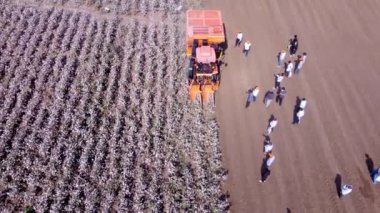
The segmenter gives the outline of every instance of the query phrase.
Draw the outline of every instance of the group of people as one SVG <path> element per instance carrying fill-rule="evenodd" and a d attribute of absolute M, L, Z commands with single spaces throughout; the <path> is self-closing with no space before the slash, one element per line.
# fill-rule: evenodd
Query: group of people
<path fill-rule="evenodd" d="M 243 40 L 243 33 L 239 31 L 237 34 L 235 42 L 235 47 L 236 47 L 240 46 Z M 246 57 L 247 56 L 251 48 L 251 44 L 250 41 L 247 40 L 244 44 L 243 51 L 243 53 Z"/>
<path fill-rule="evenodd" d="M 293 61 L 289 60 L 286 62 L 287 51 L 283 50 L 277 54 L 277 63 L 278 67 L 284 66 L 284 72 L 275 74 L 275 81 L 274 88 L 267 91 L 264 97 L 264 103 L 266 107 L 269 107 L 275 97 L 276 102 L 281 106 L 287 92 L 286 91 L 285 87 L 281 86 L 282 81 L 286 78 L 292 77 L 293 73 L 297 75 L 301 72 L 303 66 L 307 58 L 307 53 L 304 51 L 302 55 L 298 55 Z M 264 156 L 261 171 L 261 178 L 258 182 L 265 183 L 271 172 L 270 167 L 273 163 L 275 159 L 275 155 L 273 153 L 273 148 L 274 146 L 269 136 L 278 124 L 278 119 L 273 115 L 271 115 L 266 129 L 264 135 L 265 138 L 263 148 Z M 307 105 L 307 101 L 306 98 L 301 98 L 297 97 L 297 102 L 294 109 L 293 124 L 299 124 L 305 113 L 305 109 Z M 248 90 L 248 95 L 246 105 L 246 107 L 249 107 L 250 103 L 255 102 L 259 94 L 260 90 L 259 86 L 256 86 Z M 290 41 L 288 47 L 290 58 L 292 58 L 297 54 L 298 48 L 298 38 L 296 34 Z M 351 193 L 353 189 L 353 186 L 349 184 L 343 184 L 339 183 L 338 192 L 339 197 L 347 195 Z M 380 181 L 380 168 L 371 170 L 371 178 L 374 184 L 379 183 Z M 235 47 L 239 47 L 243 40 L 243 36 L 242 32 L 238 32 L 236 38 Z M 251 42 L 245 41 L 243 49 L 243 53 L 247 56 L 251 47 Z M 276 91 L 277 97 L 275 94 Z"/>
<path fill-rule="evenodd" d="M 278 122 L 277 118 L 273 115 L 271 115 L 270 119 L 269 119 L 267 128 L 264 134 L 265 137 L 263 150 L 264 152 L 264 157 L 262 166 L 261 171 L 261 179 L 258 181 L 262 183 L 266 181 L 270 174 L 270 167 L 273 163 L 275 159 L 275 155 L 273 153 L 273 146 L 274 146 L 269 136 L 273 131 L 276 126 L 277 126 Z"/>
<path fill-rule="evenodd" d="M 307 54 L 305 51 L 302 55 L 298 55 L 293 62 L 289 59 L 286 63 L 287 51 L 283 50 L 277 54 L 277 63 L 278 67 L 284 66 L 284 72 L 275 74 L 275 82 L 274 87 L 266 92 L 264 96 L 264 103 L 267 108 L 274 100 L 281 106 L 286 95 L 287 91 L 281 84 L 285 78 L 290 78 L 293 74 L 299 74 L 307 58 Z M 264 156 L 261 172 L 261 177 L 260 182 L 264 183 L 270 174 L 270 167 L 273 163 L 275 159 L 275 155 L 273 153 L 273 144 L 270 139 L 269 135 L 271 134 L 278 123 L 278 119 L 273 115 L 271 116 L 264 134 L 265 137 L 263 150 L 265 158 Z M 305 113 L 307 102 L 306 97 L 301 99 L 298 99 L 295 108 L 293 124 L 299 124 Z M 248 95 L 246 105 L 246 109 L 251 103 L 256 101 L 260 91 L 260 86 L 256 86 L 248 90 Z M 290 58 L 292 58 L 297 54 L 298 48 L 298 38 L 296 34 L 290 41 L 288 47 Z M 243 36 L 242 32 L 238 32 L 236 38 L 235 47 L 239 47 L 243 40 Z M 249 41 L 244 43 L 243 51 L 246 56 L 250 49 L 251 45 Z"/>

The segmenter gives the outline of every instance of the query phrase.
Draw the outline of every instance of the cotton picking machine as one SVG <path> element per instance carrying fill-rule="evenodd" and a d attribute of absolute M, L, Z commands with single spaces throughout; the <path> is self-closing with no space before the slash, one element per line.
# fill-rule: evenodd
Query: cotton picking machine
<path fill-rule="evenodd" d="M 220 66 L 223 62 L 221 60 L 226 47 L 224 27 L 221 16 L 221 11 L 215 10 L 187 10 L 187 38 L 186 42 L 187 48 L 187 56 L 190 57 L 189 62 L 188 78 L 189 80 L 189 93 L 191 101 L 199 100 L 199 96 L 201 99 L 202 107 L 211 99 L 214 107 L 215 103 L 215 93 L 218 89 L 220 84 Z"/>

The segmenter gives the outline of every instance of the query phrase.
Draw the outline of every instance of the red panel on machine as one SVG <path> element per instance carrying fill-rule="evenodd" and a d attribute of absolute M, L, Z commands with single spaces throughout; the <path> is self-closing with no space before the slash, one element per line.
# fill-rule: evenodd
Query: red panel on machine
<path fill-rule="evenodd" d="M 191 36 L 195 34 L 205 34 L 215 36 L 224 36 L 223 28 L 223 24 L 221 14 L 221 12 L 217 10 L 191 10 L 187 11 L 187 32 L 188 36 Z"/>

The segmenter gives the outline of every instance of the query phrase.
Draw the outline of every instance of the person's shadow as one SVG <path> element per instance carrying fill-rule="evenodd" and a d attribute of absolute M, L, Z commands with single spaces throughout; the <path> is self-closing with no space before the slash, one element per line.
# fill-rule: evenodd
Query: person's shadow
<path fill-rule="evenodd" d="M 286 210 L 288 210 L 285 212 L 290 213 L 291 213 L 291 211 L 288 207 Z"/>
<path fill-rule="evenodd" d="M 342 178 L 340 174 L 336 174 L 335 181 L 336 188 L 339 199 L 342 195 L 341 192 Z"/>
<path fill-rule="evenodd" d="M 299 111 L 299 105 L 301 101 L 301 100 L 298 95 L 296 98 L 296 103 L 294 107 L 293 114 L 293 120 L 292 124 L 297 124 L 298 122 L 297 112 Z"/>
<path fill-rule="evenodd" d="M 253 100 L 253 97 L 251 97 L 253 90 L 254 89 L 250 89 L 246 92 L 247 94 L 247 98 L 245 108 L 248 108 L 250 104 Z"/>
<path fill-rule="evenodd" d="M 374 169 L 374 163 L 373 161 L 367 153 L 365 154 L 366 160 L 366 164 L 369 172 L 371 175 Z"/>

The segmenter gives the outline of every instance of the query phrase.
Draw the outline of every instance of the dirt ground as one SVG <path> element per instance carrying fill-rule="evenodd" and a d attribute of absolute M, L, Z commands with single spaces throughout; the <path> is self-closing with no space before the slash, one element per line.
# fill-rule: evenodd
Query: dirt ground
<path fill-rule="evenodd" d="M 379 87 L 380 77 L 379 65 L 380 59 L 380 2 L 373 0 L 368 1 L 322 0 L 317 1 L 307 0 L 241 0 L 237 1 L 225 0 L 208 0 L 204 2 L 205 8 L 222 10 L 229 43 L 226 58 L 228 65 L 223 72 L 221 88 L 217 95 L 217 117 L 219 123 L 224 165 L 230 171 L 225 186 L 231 196 L 232 212 L 380 212 L 380 185 L 372 185 L 365 155 L 367 153 L 376 167 L 380 166 L 379 117 L 380 101 Z M 282 49 L 286 49 L 289 40 L 296 33 L 299 38 L 299 53 L 308 52 L 308 58 L 300 75 L 284 80 L 284 85 L 288 92 L 282 107 L 274 103 L 266 109 L 262 101 L 265 91 L 273 87 L 275 73 L 282 72 L 282 68 L 276 67 L 276 55 Z M 259 183 L 262 158 L 263 134 L 271 113 L 279 118 L 279 124 L 271 135 L 276 159 L 272 167 L 272 172 L 266 183 Z M 308 98 L 308 104 L 305 115 L 300 125 L 291 125 L 296 96 Z M 235 33 L 240 30 L 244 33 L 244 38 L 250 40 L 253 48 L 247 58 L 242 55 L 242 49 L 234 47 Z M 353 193 L 341 199 L 337 197 L 335 181 L 336 174 L 341 174 L 342 183 L 353 184 Z M 258 84 L 261 88 L 258 101 L 246 109 L 246 90 Z"/>

